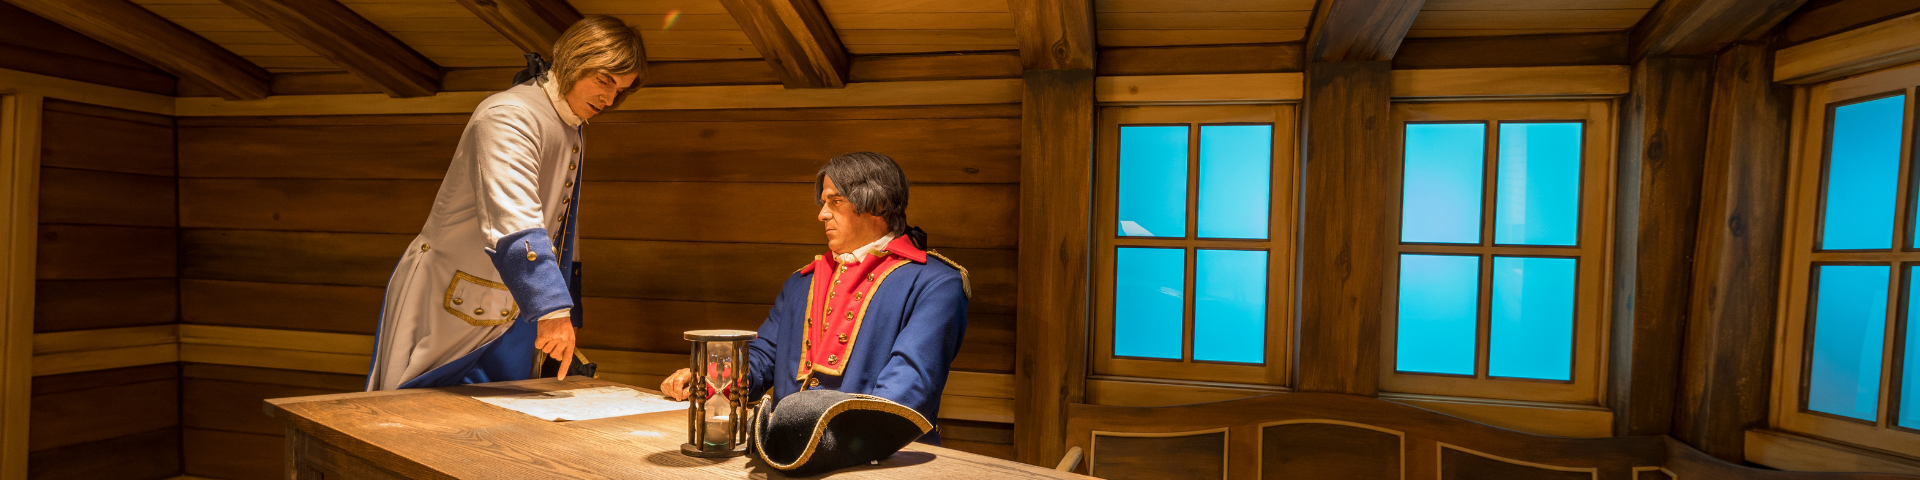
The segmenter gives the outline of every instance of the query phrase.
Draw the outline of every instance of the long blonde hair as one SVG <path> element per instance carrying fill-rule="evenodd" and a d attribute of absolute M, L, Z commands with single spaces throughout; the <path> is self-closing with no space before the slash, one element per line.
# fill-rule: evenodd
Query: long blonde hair
<path fill-rule="evenodd" d="M 556 42 L 551 57 L 550 79 L 558 81 L 562 95 L 568 94 L 577 82 L 589 76 L 604 73 L 615 75 L 631 73 L 639 74 L 632 87 L 620 93 L 615 100 L 616 105 L 643 83 L 646 77 L 645 51 L 640 33 L 613 17 L 601 15 L 589 15 L 569 27 Z"/>

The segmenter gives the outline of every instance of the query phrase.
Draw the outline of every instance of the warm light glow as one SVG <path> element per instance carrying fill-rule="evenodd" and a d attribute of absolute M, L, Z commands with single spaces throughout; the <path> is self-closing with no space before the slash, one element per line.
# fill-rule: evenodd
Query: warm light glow
<path fill-rule="evenodd" d="M 680 15 L 680 10 L 676 9 L 674 10 L 670 10 L 666 13 L 661 30 L 664 31 L 673 27 L 677 21 Z"/>

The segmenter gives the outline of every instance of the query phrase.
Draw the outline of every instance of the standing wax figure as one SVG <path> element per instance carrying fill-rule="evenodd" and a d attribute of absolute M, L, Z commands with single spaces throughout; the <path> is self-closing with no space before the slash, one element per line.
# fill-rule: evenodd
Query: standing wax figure
<path fill-rule="evenodd" d="M 803 390 L 822 389 L 877 396 L 911 408 L 927 419 L 936 418 L 942 391 L 965 330 L 967 299 L 970 294 L 965 268 L 926 248 L 925 233 L 907 225 L 908 182 L 898 166 L 886 155 L 860 151 L 833 158 L 816 174 L 817 217 L 823 224 L 829 250 L 787 278 L 756 338 L 749 345 L 749 398 L 757 398 L 770 389 L 776 400 Z M 662 382 L 661 391 L 674 399 L 687 399 L 692 372 L 683 368 Z M 938 443 L 937 433 L 929 433 L 922 441 Z"/>
<path fill-rule="evenodd" d="M 577 212 L 583 156 L 581 124 L 624 99 L 644 71 L 644 54 L 640 34 L 612 17 L 590 16 L 568 28 L 554 46 L 552 68 L 543 75 L 539 58 L 530 55 L 529 79 L 482 101 L 467 124 L 423 230 L 406 249 L 389 281 L 367 389 L 419 388 L 532 378 L 537 359 L 554 358 L 563 378 L 575 356 L 575 329 L 580 326 Z"/>

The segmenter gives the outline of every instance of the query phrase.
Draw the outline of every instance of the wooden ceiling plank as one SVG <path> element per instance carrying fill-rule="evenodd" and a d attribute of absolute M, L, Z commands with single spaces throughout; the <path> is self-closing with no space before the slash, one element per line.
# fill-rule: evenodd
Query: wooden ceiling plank
<path fill-rule="evenodd" d="M 849 76 L 849 54 L 817 0 L 720 0 L 730 14 L 746 33 L 748 38 L 788 88 L 844 88 Z"/>
<path fill-rule="evenodd" d="M 1424 4 L 1424 0 L 1322 0 L 1316 8 L 1307 35 L 1307 61 L 1313 62 L 1366 61 L 1387 61 L 1393 58 Z"/>
<path fill-rule="evenodd" d="M 1713 55 L 1732 43 L 1771 30 L 1808 0 L 1664 0 L 1657 4 L 1632 30 L 1629 53 L 1630 58 L 1637 59 L 1650 55 Z"/>
<path fill-rule="evenodd" d="M 564 0 L 458 0 L 458 2 L 525 52 L 552 57 L 553 47 L 565 29 L 584 17 Z"/>
<path fill-rule="evenodd" d="M 267 25 L 336 65 L 368 81 L 392 97 L 430 96 L 438 92 L 441 73 L 438 66 L 337 0 L 223 0 L 226 4 Z"/>
<path fill-rule="evenodd" d="M 137 57 L 178 77 L 199 82 L 214 88 L 219 96 L 232 100 L 260 99 L 269 95 L 269 73 L 249 61 L 138 5 L 124 0 L 7 0 L 15 5 Z"/>
<path fill-rule="evenodd" d="M 1011 14 L 1024 68 L 1028 70 L 1089 69 L 1094 68 L 1095 50 L 1095 25 L 1092 2 L 1088 0 L 1007 0 Z"/>

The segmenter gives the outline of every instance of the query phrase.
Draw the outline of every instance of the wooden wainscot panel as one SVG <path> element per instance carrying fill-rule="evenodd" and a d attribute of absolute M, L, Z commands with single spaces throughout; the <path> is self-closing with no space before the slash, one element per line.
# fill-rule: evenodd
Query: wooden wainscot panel
<path fill-rule="evenodd" d="M 1020 138 L 1018 117 L 988 118 L 934 118 L 900 119 L 806 119 L 798 121 L 748 121 L 692 122 L 648 119 L 642 123 L 612 123 L 600 120 L 586 129 L 588 164 L 585 174 L 588 181 L 693 181 L 812 182 L 819 167 L 833 156 L 856 151 L 875 151 L 894 157 L 913 183 L 1016 183 L 1018 179 Z"/>
<path fill-rule="evenodd" d="M 376 330 L 384 297 L 384 287 L 293 284 L 188 279 L 181 281 L 179 299 L 183 323 L 245 327 L 283 328 L 342 333 L 373 334 Z"/>
<path fill-rule="evenodd" d="M 154 370 L 156 379 L 33 395 L 29 439 L 31 450 L 42 450 L 108 439 L 177 426 L 179 422 L 179 385 L 177 368 L 168 366 Z M 35 379 L 36 387 L 68 381 L 79 376 L 94 375 L 88 372 Z"/>
<path fill-rule="evenodd" d="M 1301 478 L 1398 480 L 1404 478 L 1405 469 L 1403 456 L 1404 440 L 1402 432 L 1365 425 L 1328 420 L 1303 420 L 1264 424 L 1260 426 L 1260 478 Z"/>
<path fill-rule="evenodd" d="M 1613 436 L 1614 413 L 1604 407 L 1500 400 L 1462 398 L 1412 394 L 1382 394 L 1382 399 L 1414 406 L 1481 423 L 1531 434 L 1583 438 L 1601 438 Z"/>
<path fill-rule="evenodd" d="M 40 333 L 62 331 L 176 323 L 179 318 L 179 297 L 178 280 L 170 278 L 153 279 L 87 280 L 43 280 L 35 283 L 34 320 L 35 331 Z M 141 312 L 135 316 L 127 312 Z M 112 301 L 100 301 L 104 298 Z"/>
<path fill-rule="evenodd" d="M 175 276 L 175 229 L 165 228 L 71 225 L 40 225 L 39 232 L 37 275 L 39 279 L 101 279 L 162 278 Z"/>
<path fill-rule="evenodd" d="M 373 337 L 369 335 L 344 334 L 198 325 L 181 325 L 180 361 L 347 374 L 365 374 L 373 347 Z"/>
<path fill-rule="evenodd" d="M 36 376 L 53 375 L 175 362 L 178 358 L 177 340 L 179 326 L 172 324 L 35 334 L 33 369 Z"/>
<path fill-rule="evenodd" d="M 185 122 L 178 132 L 181 177 L 352 178 L 439 180 L 444 177 L 464 127 L 464 122 L 448 125 L 305 125 L 286 128 L 196 126 Z"/>
<path fill-rule="evenodd" d="M 1296 101 L 1302 98 L 1302 73 L 1258 73 L 1254 74 L 1126 76 L 1122 77 L 1097 77 L 1095 84 L 1095 101 L 1102 103 L 1134 103 L 1157 102 L 1194 103 L 1246 103 Z"/>
<path fill-rule="evenodd" d="M 1920 28 L 1920 13 L 1913 13 L 1781 50 L 1776 53 L 1773 79 L 1777 82 L 1795 84 L 1809 84 L 1920 60 L 1920 39 L 1911 33 Z"/>
<path fill-rule="evenodd" d="M 300 283 L 384 287 L 400 254 L 415 236 L 398 234 L 331 233 L 185 229 L 181 233 L 182 277 L 186 278 L 286 283 Z"/>
<path fill-rule="evenodd" d="M 1599 480 L 1598 469 L 1590 467 L 1567 467 L 1517 460 L 1465 449 L 1442 442 L 1438 444 L 1441 480 L 1500 479 L 1525 480 Z"/>
<path fill-rule="evenodd" d="M 184 404 L 183 413 L 183 426 L 190 428 L 281 436 L 286 426 L 269 416 L 256 414 L 265 399 L 354 392 L 364 390 L 365 378 L 346 375 L 330 375 L 346 380 L 344 388 L 317 388 L 283 385 L 276 382 L 247 382 L 186 377 L 182 382 Z M 310 372 L 295 372 L 280 370 L 253 369 L 289 374 L 324 375 Z"/>
<path fill-rule="evenodd" d="M 175 426 L 150 431 L 68 446 L 32 451 L 28 457 L 27 478 L 42 479 L 77 479 L 174 478 L 181 473 L 181 430 Z"/>
<path fill-rule="evenodd" d="M 1224 428 L 1199 431 L 1154 433 L 1148 434 L 1098 431 L 1091 432 L 1091 446 L 1086 457 L 1091 476 L 1114 480 L 1180 478 L 1201 479 L 1224 479 L 1227 475 L 1228 430 Z"/>
<path fill-rule="evenodd" d="M 181 195 L 179 203 L 180 226 L 188 228 L 206 228 L 416 234 L 426 222 L 441 184 L 438 180 L 307 179 L 203 179 L 188 178 L 179 180 Z"/>
<path fill-rule="evenodd" d="M 39 222 L 46 223 L 164 227 L 176 226 L 176 181 L 173 177 L 47 167 L 41 169 Z"/>
<path fill-rule="evenodd" d="M 161 115 L 175 115 L 174 99 L 170 96 L 119 88 L 14 70 L 0 69 L 0 85 L 7 91 L 38 94 L 49 98 L 107 106 Z"/>
<path fill-rule="evenodd" d="M 586 185 L 593 193 L 582 197 L 582 235 L 594 238 L 689 241 L 775 243 L 824 243 L 811 184 L 689 182 L 685 183 L 611 182 Z M 911 223 L 926 230 L 934 247 L 1013 249 L 1017 243 L 1018 186 L 1009 184 L 987 185 L 923 185 L 912 187 L 907 217 Z M 645 206 L 648 222 L 633 222 L 633 206 Z M 725 221 L 714 221 L 716 216 L 724 217 Z"/>
<path fill-rule="evenodd" d="M 42 113 L 41 166 L 58 167 L 172 177 L 175 172 L 175 140 L 171 124 L 160 124 L 117 116 L 101 116 L 98 111 L 107 109 L 93 108 L 82 114 L 78 109 L 57 110 L 50 108 Z M 113 141 L 101 141 L 109 137 Z"/>
<path fill-rule="evenodd" d="M 1418 98 L 1488 97 L 1516 96 L 1559 97 L 1617 96 L 1628 93 L 1630 68 L 1624 65 L 1583 66 L 1402 70 L 1392 71 L 1392 96 L 1397 99 Z"/>

